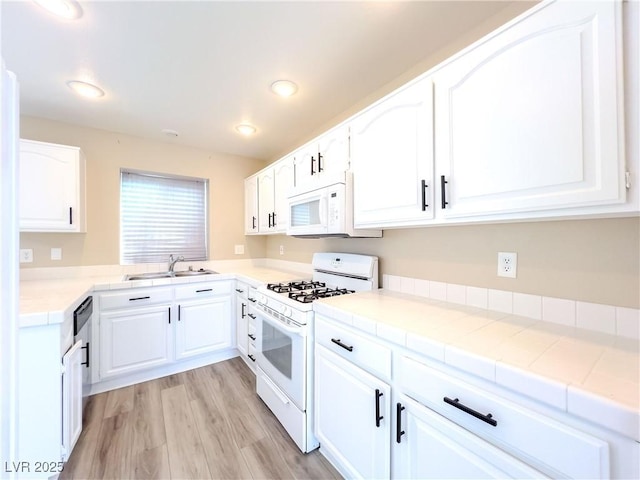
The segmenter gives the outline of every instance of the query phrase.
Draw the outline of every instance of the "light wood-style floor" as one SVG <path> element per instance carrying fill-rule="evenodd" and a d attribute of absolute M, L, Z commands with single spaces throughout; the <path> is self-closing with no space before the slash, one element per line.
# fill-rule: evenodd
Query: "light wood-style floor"
<path fill-rule="evenodd" d="M 92 396 L 86 406 L 83 432 L 60 477 L 66 479 L 238 479 L 264 478 L 285 479 L 341 479 L 340 475 L 318 451 L 302 454 L 268 408 L 255 393 L 255 376 L 239 357 L 224 362 Z"/>

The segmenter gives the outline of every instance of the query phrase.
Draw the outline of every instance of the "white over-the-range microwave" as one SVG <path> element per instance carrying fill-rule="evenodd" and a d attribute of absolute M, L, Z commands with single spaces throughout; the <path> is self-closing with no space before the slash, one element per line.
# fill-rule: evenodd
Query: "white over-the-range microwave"
<path fill-rule="evenodd" d="M 287 235 L 312 238 L 329 237 L 382 237 L 382 230 L 360 229 L 354 229 L 353 222 L 353 174 L 349 172 L 338 172 L 333 174 L 327 173 L 323 174 L 323 178 L 319 183 L 294 188 L 288 199 L 289 218 L 288 220 Z"/>

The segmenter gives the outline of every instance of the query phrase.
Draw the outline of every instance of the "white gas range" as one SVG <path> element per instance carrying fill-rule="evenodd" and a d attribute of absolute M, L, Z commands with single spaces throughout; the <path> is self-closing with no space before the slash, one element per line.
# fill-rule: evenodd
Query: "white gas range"
<path fill-rule="evenodd" d="M 318 442 L 312 431 L 313 407 L 313 313 L 312 304 L 315 299 L 347 294 L 378 288 L 378 258 L 364 255 L 337 253 L 315 253 L 312 261 L 313 279 L 283 284 L 269 284 L 258 287 L 255 307 L 257 338 L 257 393 L 269 407 L 301 450 L 308 452 L 318 447 Z"/>

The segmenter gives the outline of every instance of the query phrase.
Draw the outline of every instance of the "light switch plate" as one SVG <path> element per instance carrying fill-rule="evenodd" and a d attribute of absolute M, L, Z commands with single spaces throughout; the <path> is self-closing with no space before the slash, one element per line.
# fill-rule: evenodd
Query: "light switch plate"
<path fill-rule="evenodd" d="M 62 249 L 60 248 L 51 248 L 51 251 L 50 256 L 51 260 L 61 260 L 62 258 Z"/>

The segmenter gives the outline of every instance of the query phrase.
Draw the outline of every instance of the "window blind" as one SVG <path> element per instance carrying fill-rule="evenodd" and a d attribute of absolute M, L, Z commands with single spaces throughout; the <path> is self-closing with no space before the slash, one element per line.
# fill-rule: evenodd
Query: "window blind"
<path fill-rule="evenodd" d="M 159 175 L 127 171 L 121 171 L 120 221 L 121 225 L 121 264 L 167 262 L 170 254 L 183 255 L 186 260 L 207 260 L 207 180 Z"/>

